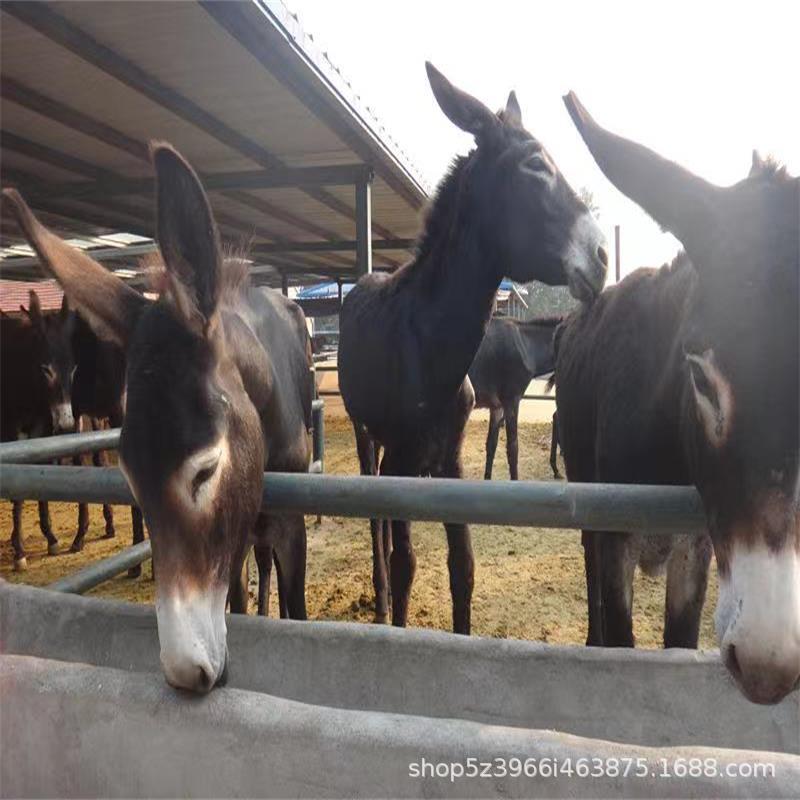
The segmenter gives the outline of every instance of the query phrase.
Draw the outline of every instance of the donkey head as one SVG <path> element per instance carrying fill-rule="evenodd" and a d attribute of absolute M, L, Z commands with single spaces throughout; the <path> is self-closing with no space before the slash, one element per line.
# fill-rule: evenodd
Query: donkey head
<path fill-rule="evenodd" d="M 601 291 L 606 277 L 608 259 L 605 238 L 584 203 L 579 199 L 542 145 L 523 127 L 520 108 L 515 93 L 511 91 L 505 110 L 495 114 L 478 100 L 455 87 L 428 62 L 427 73 L 435 97 L 444 114 L 458 127 L 474 136 L 478 147 L 468 157 L 469 191 L 475 207 L 470 221 L 479 229 L 475 232 L 491 252 L 500 254 L 501 273 L 522 283 L 535 279 L 553 285 L 568 285 L 573 296 L 589 301 Z"/>
<path fill-rule="evenodd" d="M 37 337 L 38 367 L 44 387 L 43 395 L 50 415 L 52 430 L 55 434 L 73 432 L 75 425 L 73 416 L 71 399 L 73 378 L 75 373 L 75 360 L 72 345 L 72 334 L 75 322 L 74 315 L 70 312 L 66 295 L 58 313 L 42 314 L 38 295 L 32 289 L 29 294 L 29 309 L 21 308 L 28 318 Z"/>
<path fill-rule="evenodd" d="M 151 154 L 157 177 L 157 217 L 158 239 L 166 268 L 167 287 L 159 301 L 152 304 L 83 253 L 71 248 L 42 226 L 15 192 L 8 190 L 3 194 L 43 263 L 59 280 L 71 302 L 99 335 L 124 347 L 127 358 L 127 403 L 120 444 L 120 464 L 147 521 L 152 541 L 156 586 L 156 604 L 162 664 L 168 681 L 175 686 L 205 693 L 222 679 L 227 661 L 225 606 L 231 576 L 239 576 L 248 537 L 260 507 L 265 448 L 258 413 L 246 393 L 240 374 L 226 349 L 220 306 L 223 266 L 218 233 L 206 195 L 191 167 L 168 145 L 154 145 Z"/>
<path fill-rule="evenodd" d="M 745 694 L 755 702 L 777 702 L 798 683 L 800 668 L 800 181 L 756 157 L 749 177 L 728 188 L 715 187 L 643 147 L 609 133 L 598 126 L 572 93 L 565 100 L 573 119 L 601 169 L 614 184 L 681 240 L 698 274 L 679 335 L 683 354 L 684 421 L 687 456 L 705 507 L 719 569 L 720 587 L 716 624 L 723 660 Z"/>

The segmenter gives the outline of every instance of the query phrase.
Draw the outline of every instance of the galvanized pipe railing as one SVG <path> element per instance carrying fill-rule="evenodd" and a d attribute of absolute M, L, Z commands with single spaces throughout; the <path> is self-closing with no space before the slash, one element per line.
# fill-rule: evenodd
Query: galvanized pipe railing
<path fill-rule="evenodd" d="M 65 576 L 45 587 L 51 590 L 69 593 L 81 594 L 151 558 L 151 543 L 149 539 L 127 548 L 109 557 L 95 562 L 74 573 Z"/>
<path fill-rule="evenodd" d="M 692 487 L 514 481 L 479 481 L 429 478 L 353 477 L 309 474 L 271 473 L 264 474 L 263 507 L 276 511 L 294 511 L 312 515 L 440 521 L 444 522 L 641 532 L 648 534 L 688 533 L 706 530 L 700 497 Z M 119 504 L 131 504 L 132 497 L 122 474 L 114 468 L 18 465 L 5 464 L 0 471 L 0 498 Z"/>
<path fill-rule="evenodd" d="M 120 438 L 120 428 L 107 430 L 60 435 L 0 443 L 0 463 L 15 464 L 45 463 L 56 459 L 86 453 L 118 449 Z M 312 431 L 313 461 L 324 465 L 324 401 L 316 398 L 312 403 Z"/>
<path fill-rule="evenodd" d="M 0 463 L 25 464 L 50 461 L 54 459 L 86 453 L 118 449 L 121 429 L 112 429 L 93 432 L 69 434 L 8 442 L 0 444 Z"/>

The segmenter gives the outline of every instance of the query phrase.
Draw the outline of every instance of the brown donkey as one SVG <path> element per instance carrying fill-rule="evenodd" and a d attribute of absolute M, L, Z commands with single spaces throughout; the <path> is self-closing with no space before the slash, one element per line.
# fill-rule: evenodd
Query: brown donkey
<path fill-rule="evenodd" d="M 569 112 L 600 167 L 614 184 L 681 240 L 687 253 L 659 270 L 639 270 L 605 293 L 593 306 L 577 311 L 559 331 L 556 370 L 559 430 L 569 480 L 631 483 L 696 484 L 705 506 L 710 538 L 677 536 L 661 541 L 630 534 L 584 532 L 589 610 L 589 644 L 633 646 L 631 613 L 633 571 L 637 562 L 650 570 L 668 565 L 664 645 L 696 648 L 712 542 L 721 581 L 715 622 L 723 660 L 746 696 L 755 702 L 776 703 L 798 683 L 800 660 L 800 181 L 755 156 L 749 177 L 728 188 L 715 187 L 639 145 L 609 133 L 596 124 L 573 94 L 566 98 Z"/>
<path fill-rule="evenodd" d="M 376 274 L 363 277 L 345 299 L 340 316 L 339 376 L 341 393 L 354 425 L 362 473 L 377 473 L 377 445 L 384 446 L 381 475 L 461 477 L 460 453 L 464 429 L 475 398 L 466 374 L 484 335 L 498 287 L 504 275 L 519 281 L 538 279 L 551 284 L 568 284 L 575 297 L 591 300 L 603 287 L 607 266 L 604 236 L 541 144 L 523 127 L 519 106 L 513 91 L 503 112 L 495 114 L 477 100 L 453 86 L 432 66 L 427 64 L 429 82 L 442 111 L 455 125 L 474 136 L 478 146 L 466 157 L 457 158 L 430 206 L 414 259 L 389 276 Z M 373 579 L 376 595 L 376 621 L 386 621 L 388 614 L 386 562 L 389 557 L 393 624 L 405 626 L 415 562 L 408 521 L 392 521 L 392 554 L 387 556 L 381 522 L 373 519 Z M 474 566 L 468 526 L 461 524 L 446 524 L 454 631 L 469 634 Z"/>
<path fill-rule="evenodd" d="M 71 301 L 97 333 L 125 348 L 127 359 L 127 402 L 120 443 L 120 463 L 150 529 L 156 580 L 156 607 L 162 664 L 169 684 L 204 693 L 224 678 L 227 659 L 225 607 L 230 588 L 231 610 L 246 611 L 246 596 L 240 578 L 244 556 L 255 531 L 262 564 L 274 553 L 283 613 L 305 619 L 304 585 L 306 532 L 302 515 L 276 517 L 260 514 L 263 469 L 303 472 L 309 467 L 312 384 L 306 351 L 307 335 L 301 310 L 278 293 L 249 287 L 242 265 L 223 263 L 217 228 L 204 190 L 190 166 L 169 145 L 155 144 L 150 151 L 157 176 L 157 235 L 166 269 L 167 289 L 157 303 L 148 301 L 81 252 L 70 247 L 42 226 L 13 189 L 3 195 L 43 263 L 59 280 Z"/>
<path fill-rule="evenodd" d="M 22 437 L 35 437 L 75 432 L 71 400 L 75 363 L 72 340 L 75 318 L 64 297 L 60 311 L 43 313 L 36 292 L 30 291 L 28 309 L 21 308 L 24 317 L 0 316 L 0 441 L 12 441 Z M 28 567 L 21 524 L 22 501 L 14 501 L 12 509 L 12 544 L 15 570 L 22 571 Z M 48 555 L 59 554 L 59 543 L 52 530 L 48 503 L 38 502 L 40 528 L 48 543 Z"/>
<path fill-rule="evenodd" d="M 106 419 L 112 428 L 121 427 L 124 414 L 126 361 L 124 351 L 118 346 L 97 336 L 80 314 L 76 314 L 73 344 L 76 366 L 72 392 L 72 407 L 77 427 L 82 430 L 87 420 L 91 430 L 101 429 Z M 89 522 L 88 504 L 79 504 L 78 530 L 71 546 L 71 552 L 82 551 Z M 131 506 L 133 545 L 144 540 L 144 529 L 141 511 L 135 506 Z M 105 537 L 111 538 L 115 536 L 113 507 L 105 503 L 102 507 L 105 523 Z M 97 466 L 107 466 L 107 456 L 103 451 L 92 455 L 92 462 Z M 137 565 L 128 570 L 128 577 L 138 577 L 141 573 L 141 565 Z"/>

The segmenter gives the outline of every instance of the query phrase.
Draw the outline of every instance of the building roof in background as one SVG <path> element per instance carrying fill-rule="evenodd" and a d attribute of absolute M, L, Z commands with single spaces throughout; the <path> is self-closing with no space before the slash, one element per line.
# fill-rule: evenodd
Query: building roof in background
<path fill-rule="evenodd" d="M 38 296 L 42 310 L 51 310 L 60 308 L 63 296 L 63 291 L 54 279 L 40 281 L 22 281 L 0 280 L 0 310 L 5 313 L 19 312 L 21 306 L 27 309 L 29 305 L 29 291 L 34 290 Z"/>

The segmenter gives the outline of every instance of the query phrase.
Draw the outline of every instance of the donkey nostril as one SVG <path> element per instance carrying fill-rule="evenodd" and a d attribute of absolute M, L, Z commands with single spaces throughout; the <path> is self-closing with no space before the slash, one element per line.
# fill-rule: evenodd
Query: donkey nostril
<path fill-rule="evenodd" d="M 197 685 L 199 691 L 206 692 L 210 691 L 213 685 L 213 678 L 207 669 L 203 667 L 199 667 L 198 683 Z"/>
<path fill-rule="evenodd" d="M 735 645 L 730 645 L 727 649 L 725 655 L 725 663 L 727 668 L 735 677 L 740 678 L 742 677 L 742 672 L 736 653 Z"/>
<path fill-rule="evenodd" d="M 597 255 L 602 264 L 606 267 L 608 266 L 608 256 L 607 252 L 604 247 L 598 245 L 597 251 Z"/>

